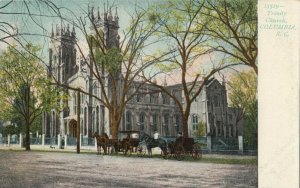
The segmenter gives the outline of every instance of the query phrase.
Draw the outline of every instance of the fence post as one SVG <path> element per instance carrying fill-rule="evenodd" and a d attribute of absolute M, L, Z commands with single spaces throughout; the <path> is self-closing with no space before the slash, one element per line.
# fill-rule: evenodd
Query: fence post
<path fill-rule="evenodd" d="M 57 137 L 58 137 L 58 149 L 61 149 L 61 135 L 59 133 Z"/>
<path fill-rule="evenodd" d="M 97 141 L 96 137 L 94 138 L 95 142 L 95 149 L 97 152 Z"/>
<path fill-rule="evenodd" d="M 7 144 L 9 148 L 10 146 L 10 140 L 11 136 L 12 135 L 8 134 L 8 143 Z"/>
<path fill-rule="evenodd" d="M 65 136 L 64 140 L 65 138 L 64 149 L 67 149 L 67 139 L 68 141 L 67 137 L 69 136 L 65 135 L 64 138 Z"/>
<path fill-rule="evenodd" d="M 45 134 L 42 134 L 42 146 L 46 145 L 45 144 Z"/>
<path fill-rule="evenodd" d="M 23 137 L 22 133 L 18 134 L 20 135 L 19 140 L 19 144 L 21 149 L 23 146 Z"/>
<path fill-rule="evenodd" d="M 239 148 L 239 152 L 243 153 L 243 136 L 238 136 Z"/>
<path fill-rule="evenodd" d="M 83 139 L 81 132 L 80 134 L 80 149 L 82 146 L 82 137 Z"/>
<path fill-rule="evenodd" d="M 210 153 L 212 149 L 212 147 L 211 136 L 207 136 L 207 147 L 209 151 Z"/>

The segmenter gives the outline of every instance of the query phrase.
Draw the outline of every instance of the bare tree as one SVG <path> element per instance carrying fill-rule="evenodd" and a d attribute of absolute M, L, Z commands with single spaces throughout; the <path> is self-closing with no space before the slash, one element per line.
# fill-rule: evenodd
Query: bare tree
<path fill-rule="evenodd" d="M 157 26 L 146 23 L 146 11 L 140 8 L 136 7 L 131 16 L 130 24 L 125 32 L 124 30 L 121 37 L 118 33 L 119 26 L 118 23 L 119 20 L 116 9 L 116 15 L 112 15 L 112 6 L 107 6 L 101 19 L 100 12 L 96 13 L 92 7 L 87 13 L 87 17 L 79 17 L 76 23 L 72 20 L 70 20 L 83 34 L 88 45 L 88 55 L 84 54 L 84 50 L 77 41 L 76 45 L 78 50 L 82 57 L 84 62 L 90 71 L 93 77 L 97 82 L 101 91 L 101 97 L 92 93 L 61 83 L 56 80 L 55 84 L 71 90 L 76 90 L 93 97 L 104 105 L 109 110 L 110 126 L 112 131 L 112 138 L 116 139 L 118 135 L 119 126 L 125 110 L 126 104 L 136 95 L 139 89 L 147 82 L 140 79 L 142 72 L 155 62 L 160 57 L 154 58 L 148 58 L 145 51 L 150 46 L 157 42 L 150 39 L 153 33 L 157 30 Z"/>
<path fill-rule="evenodd" d="M 245 65 L 250 66 L 258 75 L 257 58 L 258 53 L 257 42 L 258 37 L 257 32 L 257 1 L 255 0 L 245 1 L 231 0 L 211 1 L 207 0 L 205 4 L 205 8 L 206 10 L 202 12 L 202 16 L 198 19 L 205 19 L 209 22 L 206 26 L 206 34 L 210 36 L 213 40 L 211 45 L 215 51 L 221 52 L 229 55 L 231 62 L 241 62 Z"/>
<path fill-rule="evenodd" d="M 188 137 L 188 121 L 192 104 L 203 89 L 207 81 L 217 72 L 229 66 L 225 64 L 214 65 L 210 71 L 206 74 L 202 71 L 195 74 L 192 81 L 187 78 L 190 74 L 188 71 L 188 67 L 192 65 L 198 58 L 206 54 L 210 53 L 210 49 L 208 46 L 208 38 L 205 34 L 205 30 L 208 23 L 205 21 L 199 23 L 199 17 L 204 9 L 204 1 L 200 2 L 196 5 L 194 1 L 170 1 L 172 0 L 160 3 L 150 9 L 149 18 L 150 22 L 154 22 L 160 26 L 160 28 L 157 32 L 158 37 L 162 40 L 165 40 L 167 45 L 163 51 L 170 53 L 164 60 L 165 62 L 159 65 L 158 67 L 167 78 L 174 70 L 180 71 L 180 93 L 182 90 L 182 97 L 178 97 L 178 93 L 171 92 L 171 91 L 161 84 L 149 79 L 146 74 L 144 78 L 150 83 L 154 85 L 174 100 L 180 111 L 182 119 L 182 129 L 184 137 Z M 201 61 L 199 68 L 205 69 L 205 63 Z"/>

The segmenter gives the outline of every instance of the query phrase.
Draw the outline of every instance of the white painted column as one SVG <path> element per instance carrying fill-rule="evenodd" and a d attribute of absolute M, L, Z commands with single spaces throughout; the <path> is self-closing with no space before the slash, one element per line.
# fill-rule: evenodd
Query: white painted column
<path fill-rule="evenodd" d="M 80 149 L 82 146 L 82 133 L 80 133 Z"/>
<path fill-rule="evenodd" d="M 64 149 L 67 149 L 67 142 L 68 138 L 67 140 L 68 136 L 66 135 L 64 135 L 65 142 L 64 143 Z"/>
<path fill-rule="evenodd" d="M 20 138 L 19 136 L 19 143 L 21 149 L 23 146 L 23 137 L 22 133 L 19 134 Z"/>
<path fill-rule="evenodd" d="M 243 136 L 238 136 L 239 150 L 239 152 L 243 152 Z"/>
<path fill-rule="evenodd" d="M 42 134 L 42 146 L 46 145 L 45 144 L 45 134 Z"/>
<path fill-rule="evenodd" d="M 8 143 L 7 144 L 9 148 L 10 146 L 10 142 L 11 136 L 12 135 L 8 134 Z"/>
<path fill-rule="evenodd" d="M 62 148 L 61 147 L 61 135 L 59 133 L 57 137 L 58 141 L 58 149 Z"/>
<path fill-rule="evenodd" d="M 212 149 L 212 147 L 211 136 L 207 136 L 207 147 L 209 151 L 210 153 Z"/>

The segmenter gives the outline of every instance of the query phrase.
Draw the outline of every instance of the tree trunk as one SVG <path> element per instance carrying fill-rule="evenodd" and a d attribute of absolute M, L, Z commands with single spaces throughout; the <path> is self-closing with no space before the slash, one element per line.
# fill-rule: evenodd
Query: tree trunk
<path fill-rule="evenodd" d="M 186 115 L 181 116 L 183 117 L 182 122 L 182 134 L 184 138 L 188 138 L 188 117 L 186 117 Z"/>
<path fill-rule="evenodd" d="M 25 141 L 26 149 L 28 151 L 30 151 L 30 131 L 29 127 L 30 129 L 29 122 L 28 118 L 26 118 L 26 141 L 25 139 L 26 143 Z"/>
<path fill-rule="evenodd" d="M 118 126 L 119 128 L 118 116 L 112 112 L 111 114 L 110 112 L 110 118 L 111 122 L 110 120 L 111 126 L 110 124 L 111 128 L 111 131 L 112 139 L 118 139 Z"/>
<path fill-rule="evenodd" d="M 25 101 L 26 109 L 25 113 L 26 117 L 25 119 L 26 123 L 26 151 L 30 151 L 30 88 L 28 84 L 27 85 L 25 95 Z"/>
<path fill-rule="evenodd" d="M 112 139 L 118 139 L 118 127 L 116 123 L 112 126 Z"/>

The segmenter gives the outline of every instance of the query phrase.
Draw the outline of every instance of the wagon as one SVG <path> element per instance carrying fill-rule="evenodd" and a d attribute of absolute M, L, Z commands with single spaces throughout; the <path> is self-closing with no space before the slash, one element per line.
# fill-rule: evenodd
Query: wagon
<path fill-rule="evenodd" d="M 166 159 L 169 158 L 173 157 L 177 159 L 178 160 L 183 160 L 185 157 L 190 156 L 195 160 L 203 158 L 202 157 L 202 153 L 200 144 L 196 143 L 195 143 L 193 138 L 185 138 L 181 136 L 180 136 L 174 141 L 169 142 L 167 147 L 166 151 L 162 151 L 161 155 Z"/>
<path fill-rule="evenodd" d="M 139 144 L 140 139 L 139 138 L 139 131 L 119 131 L 119 138 L 117 149 L 118 147 L 118 151 L 123 152 L 124 155 L 131 155 L 132 152 L 137 152 L 137 148 Z"/>

